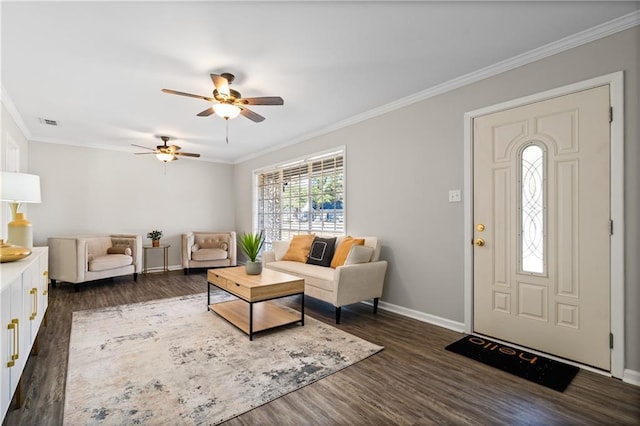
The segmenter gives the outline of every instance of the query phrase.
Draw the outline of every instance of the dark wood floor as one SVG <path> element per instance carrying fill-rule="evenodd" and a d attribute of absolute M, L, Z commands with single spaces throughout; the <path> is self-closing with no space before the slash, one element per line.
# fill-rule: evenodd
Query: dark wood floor
<path fill-rule="evenodd" d="M 227 425 L 412 425 L 419 424 L 486 425 L 490 424 L 555 425 L 640 425 L 640 388 L 587 371 L 581 371 L 563 394 L 443 350 L 445 346 L 461 337 L 459 333 L 383 311 L 374 316 L 369 306 L 358 304 L 343 308 L 341 329 L 385 347 L 382 352 L 344 370 L 229 421 Z M 94 283 L 76 292 L 70 284 L 63 283 L 51 290 L 47 327 L 41 329 L 39 339 L 39 355 L 30 357 L 24 372 L 23 405 L 20 409 L 9 410 L 4 425 L 61 425 L 63 416 L 64 392 L 72 311 L 172 297 L 206 291 L 206 274 L 200 271 L 185 277 L 178 271 L 166 274 L 152 274 L 140 276 L 137 283 L 126 277 Z M 333 323 L 333 308 L 327 304 L 307 298 L 306 314 L 328 323 Z"/>

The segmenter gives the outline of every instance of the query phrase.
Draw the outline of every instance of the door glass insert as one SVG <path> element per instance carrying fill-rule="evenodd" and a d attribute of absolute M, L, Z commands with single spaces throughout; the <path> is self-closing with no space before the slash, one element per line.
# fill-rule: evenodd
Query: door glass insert
<path fill-rule="evenodd" d="M 544 273 L 545 241 L 544 198 L 544 184 L 545 180 L 544 171 L 544 151 L 540 146 L 533 144 L 523 149 L 521 154 L 520 175 L 521 228 L 520 232 L 521 254 L 521 268 L 523 272 L 538 273 Z"/>

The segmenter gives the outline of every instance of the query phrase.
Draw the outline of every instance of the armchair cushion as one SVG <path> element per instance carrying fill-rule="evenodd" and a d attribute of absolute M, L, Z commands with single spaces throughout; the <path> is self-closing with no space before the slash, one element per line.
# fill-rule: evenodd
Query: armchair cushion
<path fill-rule="evenodd" d="M 130 256 L 132 255 L 132 252 L 130 247 L 122 246 L 115 246 L 107 249 L 107 254 L 122 254 Z"/>
<path fill-rule="evenodd" d="M 100 256 L 95 257 L 90 261 L 88 263 L 88 271 L 100 271 L 128 266 L 133 264 L 133 260 L 132 256 L 123 254 L 108 254 L 110 255 Z"/>
<path fill-rule="evenodd" d="M 201 261 L 216 260 L 220 260 L 227 259 L 228 255 L 227 250 L 219 248 L 200 248 L 199 250 L 192 252 L 192 260 Z"/>

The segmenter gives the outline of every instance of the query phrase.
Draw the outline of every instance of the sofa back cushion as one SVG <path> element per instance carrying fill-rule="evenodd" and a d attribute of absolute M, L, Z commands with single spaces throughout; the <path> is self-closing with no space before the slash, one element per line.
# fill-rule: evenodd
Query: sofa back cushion
<path fill-rule="evenodd" d="M 103 237 L 86 237 L 86 241 L 87 251 L 89 255 L 93 255 L 94 257 L 106 255 L 108 248 L 112 247 L 112 240 L 108 235 Z"/>
<path fill-rule="evenodd" d="M 227 250 L 229 246 L 229 239 L 230 237 L 228 233 L 202 233 L 194 232 L 194 241 L 197 246 L 201 249 L 212 249 L 216 248 L 218 249 Z"/>
<path fill-rule="evenodd" d="M 306 263 L 313 241 L 315 237 L 315 234 L 303 234 L 299 235 L 294 235 L 292 239 L 289 244 L 289 247 L 286 253 L 281 260 L 297 261 L 298 262 Z"/>

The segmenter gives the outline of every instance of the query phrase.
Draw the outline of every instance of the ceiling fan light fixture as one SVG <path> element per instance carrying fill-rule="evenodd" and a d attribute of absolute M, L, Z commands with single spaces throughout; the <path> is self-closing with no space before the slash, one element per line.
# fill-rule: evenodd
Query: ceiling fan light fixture
<path fill-rule="evenodd" d="M 156 156 L 157 159 L 161 161 L 167 163 L 165 162 L 173 161 L 175 158 L 175 156 L 171 154 L 167 153 L 157 153 Z"/>
<path fill-rule="evenodd" d="M 241 110 L 238 106 L 231 104 L 223 103 L 219 103 L 221 104 L 217 104 L 213 107 L 215 114 L 225 119 L 232 119 L 236 117 L 240 114 Z"/>

